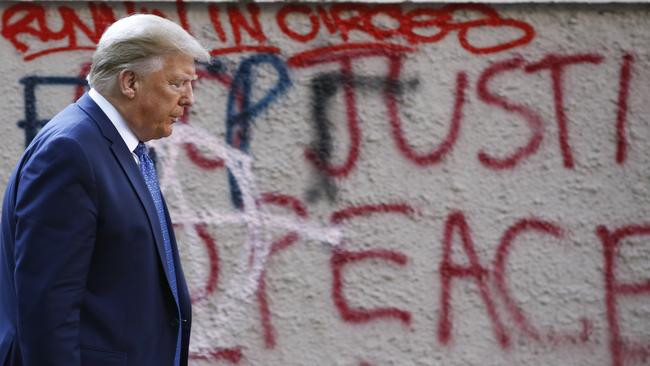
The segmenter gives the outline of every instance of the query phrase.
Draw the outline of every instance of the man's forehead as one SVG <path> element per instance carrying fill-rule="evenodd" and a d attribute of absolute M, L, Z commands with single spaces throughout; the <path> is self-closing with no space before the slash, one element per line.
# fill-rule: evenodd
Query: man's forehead
<path fill-rule="evenodd" d="M 176 79 L 183 79 L 194 80 L 198 79 L 194 65 L 189 66 L 181 67 L 177 65 L 177 67 L 171 67 L 168 73 L 169 77 Z"/>
<path fill-rule="evenodd" d="M 197 77 L 196 72 L 195 63 L 194 59 L 185 55 L 170 55 L 165 58 L 164 65 L 168 75 L 179 78 L 185 78 L 195 80 Z"/>

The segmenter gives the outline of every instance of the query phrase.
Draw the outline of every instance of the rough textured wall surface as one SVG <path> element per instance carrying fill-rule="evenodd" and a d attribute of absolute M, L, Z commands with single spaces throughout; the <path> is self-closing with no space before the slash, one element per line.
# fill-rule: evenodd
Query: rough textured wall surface
<path fill-rule="evenodd" d="M 195 307 L 191 350 L 193 365 L 526 365 L 646 365 L 650 364 L 650 7 L 638 5 L 603 6 L 535 5 L 499 6 L 272 4 L 230 5 L 174 2 L 170 3 L 2 3 L 0 91 L 4 98 L 1 129 L 0 178 L 5 183 L 24 146 L 53 114 L 83 93 L 85 76 L 95 43 L 110 21 L 136 11 L 158 13 L 180 23 L 212 51 L 213 61 L 198 68 L 200 78 L 195 84 L 196 103 L 167 140 L 153 142 L 162 186 L 169 202 Z"/>

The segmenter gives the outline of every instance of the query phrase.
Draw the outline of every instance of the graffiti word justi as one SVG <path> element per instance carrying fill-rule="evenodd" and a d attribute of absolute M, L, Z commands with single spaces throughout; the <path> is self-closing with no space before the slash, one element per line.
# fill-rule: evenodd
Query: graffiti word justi
<path fill-rule="evenodd" d="M 341 71 L 315 75 L 311 83 L 312 119 L 314 130 L 314 141 L 305 151 L 305 156 L 320 176 L 343 179 L 356 169 L 357 163 L 363 154 L 361 148 L 364 131 L 358 113 L 359 97 L 355 90 L 372 90 L 384 96 L 387 130 L 398 153 L 411 163 L 422 168 L 442 164 L 454 149 L 465 126 L 466 114 L 465 107 L 472 93 L 483 104 L 512 116 L 529 130 L 527 140 L 511 144 L 508 153 L 494 154 L 489 147 L 479 146 L 475 156 L 482 166 L 491 170 L 506 170 L 515 168 L 540 151 L 541 143 L 547 133 L 544 119 L 534 106 L 517 101 L 515 97 L 505 97 L 500 91 L 502 82 L 514 76 L 520 78 L 536 75 L 549 78 L 549 100 L 553 101 L 555 122 L 557 129 L 556 146 L 562 167 L 570 170 L 576 167 L 576 148 L 572 141 L 572 123 L 565 106 L 565 97 L 574 86 L 564 83 L 565 76 L 582 68 L 598 69 L 605 58 L 597 53 L 573 54 L 548 54 L 540 59 L 531 61 L 518 57 L 496 61 L 481 70 L 474 87 L 470 85 L 468 73 L 462 70 L 456 72 L 455 83 L 451 91 L 453 99 L 446 128 L 446 134 L 428 151 L 414 148 L 407 136 L 407 128 L 402 120 L 398 98 L 415 90 L 415 86 L 425 82 L 417 80 L 403 80 L 404 58 L 399 55 L 409 51 L 388 49 L 370 51 L 360 52 L 353 50 L 341 51 L 335 55 L 319 55 L 312 58 L 289 58 L 289 65 L 297 68 L 326 63 L 339 63 Z M 612 107 L 610 131 L 614 139 L 602 139 L 603 143 L 615 142 L 615 151 L 611 158 L 612 163 L 621 165 L 625 163 L 628 155 L 628 101 L 634 58 L 632 54 L 624 54 L 618 61 L 618 79 L 610 84 L 618 96 Z M 352 73 L 352 66 L 356 61 L 369 57 L 377 57 L 385 60 L 388 70 L 385 76 L 357 76 Z M 344 123 L 346 127 L 335 137 L 331 132 L 333 124 L 327 113 L 338 91 L 343 95 L 345 112 Z M 335 152 L 332 141 L 337 137 L 350 143 L 338 148 L 342 151 Z M 323 191 L 329 197 L 333 191 L 329 183 L 315 188 Z"/>

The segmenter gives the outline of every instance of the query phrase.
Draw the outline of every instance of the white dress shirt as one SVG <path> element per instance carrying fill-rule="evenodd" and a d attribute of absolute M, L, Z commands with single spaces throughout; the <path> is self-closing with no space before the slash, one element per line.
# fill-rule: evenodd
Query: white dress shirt
<path fill-rule="evenodd" d="M 138 144 L 139 140 L 129 127 L 127 123 L 115 107 L 97 91 L 92 87 L 88 93 L 88 94 L 95 102 L 109 119 L 115 127 L 131 153 L 135 161 L 139 164 L 139 160 L 134 151 Z"/>

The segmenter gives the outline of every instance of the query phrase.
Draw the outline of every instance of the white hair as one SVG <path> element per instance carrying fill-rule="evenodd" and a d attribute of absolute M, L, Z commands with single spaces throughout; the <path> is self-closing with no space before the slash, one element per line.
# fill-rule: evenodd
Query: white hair
<path fill-rule="evenodd" d="M 148 14 L 136 14 L 121 19 L 111 25 L 103 34 L 97 45 L 92 61 L 90 72 L 87 78 L 89 84 L 99 92 L 106 95 L 111 93 L 116 85 L 117 77 L 121 71 L 127 69 L 145 75 L 160 69 L 163 64 L 163 58 L 168 55 L 181 53 L 192 57 L 198 61 L 207 62 L 210 58 L 209 54 L 194 37 L 177 24 L 164 18 Z"/>

